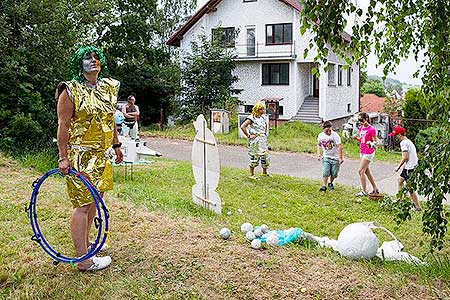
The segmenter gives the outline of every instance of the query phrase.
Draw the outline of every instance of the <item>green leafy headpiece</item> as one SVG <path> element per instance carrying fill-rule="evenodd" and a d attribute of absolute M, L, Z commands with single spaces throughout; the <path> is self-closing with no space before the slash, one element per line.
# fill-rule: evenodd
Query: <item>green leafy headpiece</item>
<path fill-rule="evenodd" d="M 101 70 L 98 75 L 98 80 L 104 77 L 108 70 L 106 64 L 106 60 L 104 54 L 101 50 L 94 46 L 81 46 L 71 55 L 69 63 L 69 76 L 71 80 L 75 80 L 81 83 L 85 82 L 86 80 L 83 75 L 83 59 L 89 54 L 95 52 L 99 57 L 101 65 Z"/>

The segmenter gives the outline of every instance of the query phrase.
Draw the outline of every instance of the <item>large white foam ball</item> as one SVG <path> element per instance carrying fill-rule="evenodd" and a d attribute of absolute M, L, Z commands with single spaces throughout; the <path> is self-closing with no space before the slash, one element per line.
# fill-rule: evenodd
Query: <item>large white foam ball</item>
<path fill-rule="evenodd" d="M 251 241 L 255 239 L 255 235 L 252 231 L 248 231 L 246 234 L 246 236 L 245 236 L 247 240 Z"/>
<path fill-rule="evenodd" d="M 337 246 L 341 255 L 348 258 L 353 259 L 362 259 L 360 258 L 370 259 L 376 255 L 379 243 L 378 239 L 367 224 L 363 223 L 353 223 L 345 227 L 339 234 L 338 239 Z"/>
<path fill-rule="evenodd" d="M 262 224 L 260 227 L 263 233 L 264 234 L 269 232 L 269 228 L 266 224 Z"/>
<path fill-rule="evenodd" d="M 250 223 L 243 223 L 241 226 L 241 231 L 245 234 L 250 231 L 253 231 L 253 225 Z"/>
<path fill-rule="evenodd" d="M 261 241 L 258 239 L 254 239 L 253 241 L 252 239 L 251 246 L 254 249 L 260 249 L 261 247 Z"/>
<path fill-rule="evenodd" d="M 279 241 L 279 239 L 277 235 L 275 234 L 268 234 L 266 241 L 267 244 L 271 246 L 277 246 Z"/>
<path fill-rule="evenodd" d="M 222 238 L 224 239 L 228 239 L 230 236 L 231 235 L 231 231 L 227 228 L 222 228 L 219 233 Z"/>

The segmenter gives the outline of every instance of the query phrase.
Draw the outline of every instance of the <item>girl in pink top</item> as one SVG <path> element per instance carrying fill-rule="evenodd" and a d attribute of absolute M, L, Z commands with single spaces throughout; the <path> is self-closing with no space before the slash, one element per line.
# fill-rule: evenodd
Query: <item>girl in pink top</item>
<path fill-rule="evenodd" d="M 371 171 L 369 167 L 370 162 L 373 160 L 375 153 L 375 149 L 377 137 L 377 131 L 373 126 L 369 124 L 369 117 L 367 113 L 361 113 L 359 116 L 359 122 L 361 123 L 361 127 L 359 129 L 359 137 L 355 137 L 360 143 L 360 164 L 358 172 L 359 173 L 361 186 L 362 191 L 356 194 L 356 196 L 360 197 L 369 195 L 367 191 L 367 184 L 366 175 L 374 190 L 370 193 L 371 196 L 375 196 L 379 194 L 379 191 L 374 178 Z"/>

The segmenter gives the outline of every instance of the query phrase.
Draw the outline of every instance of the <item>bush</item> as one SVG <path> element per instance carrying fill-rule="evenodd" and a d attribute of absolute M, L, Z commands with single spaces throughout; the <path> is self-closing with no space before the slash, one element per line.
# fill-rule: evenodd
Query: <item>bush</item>
<path fill-rule="evenodd" d="M 406 92 L 404 103 L 402 108 L 403 112 L 403 116 L 404 120 L 402 124 L 406 130 L 408 136 L 413 142 L 417 142 L 416 137 L 420 130 L 422 130 L 432 125 L 428 122 L 424 121 L 419 121 L 427 119 L 427 114 L 426 110 L 422 104 L 422 100 L 425 98 L 422 91 L 418 89 L 411 89 Z"/>
<path fill-rule="evenodd" d="M 434 127 L 430 127 L 428 128 L 423 130 L 419 130 L 419 131 L 415 138 L 415 144 L 418 150 L 420 151 L 424 151 L 426 146 L 432 141 L 432 137 L 436 135 L 438 131 L 438 128 Z"/>
<path fill-rule="evenodd" d="M 361 95 L 368 94 L 374 94 L 380 97 L 385 97 L 386 95 L 384 88 L 383 82 L 379 80 L 375 80 L 371 79 L 364 83 L 361 88 Z"/>

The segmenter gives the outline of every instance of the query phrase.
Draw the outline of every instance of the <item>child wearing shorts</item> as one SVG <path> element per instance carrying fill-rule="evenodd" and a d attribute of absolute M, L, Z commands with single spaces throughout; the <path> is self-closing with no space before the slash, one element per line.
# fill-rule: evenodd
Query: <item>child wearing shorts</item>
<path fill-rule="evenodd" d="M 317 154 L 317 159 L 322 161 L 322 185 L 320 189 L 321 192 L 325 192 L 328 185 L 328 189 L 333 190 L 334 188 L 334 181 L 338 176 L 340 166 L 343 162 L 341 138 L 336 132 L 332 130 L 332 123 L 328 121 L 323 123 L 323 131 L 318 135 Z"/>

